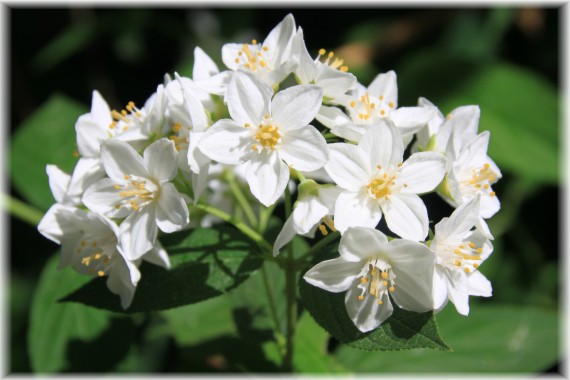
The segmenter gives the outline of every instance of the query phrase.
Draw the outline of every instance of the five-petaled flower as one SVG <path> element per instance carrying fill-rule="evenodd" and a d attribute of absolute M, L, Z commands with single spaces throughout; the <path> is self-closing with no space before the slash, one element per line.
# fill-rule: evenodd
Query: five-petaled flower
<path fill-rule="evenodd" d="M 328 291 L 337 293 L 346 291 L 345 302 L 348 315 L 360 331 L 365 332 L 375 329 L 389 317 L 393 311 L 391 300 L 402 309 L 418 312 L 428 311 L 433 309 L 432 286 L 435 257 L 424 244 L 412 241 L 400 239 L 389 241 L 382 232 L 369 228 L 356 227 L 348 229 L 342 236 L 339 247 L 340 258 L 323 261 L 316 265 L 304 275 L 304 279 L 311 284 Z"/>

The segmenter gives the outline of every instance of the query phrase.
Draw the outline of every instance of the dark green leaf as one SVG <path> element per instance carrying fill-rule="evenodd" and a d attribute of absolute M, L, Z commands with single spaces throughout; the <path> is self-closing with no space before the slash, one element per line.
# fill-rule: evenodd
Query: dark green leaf
<path fill-rule="evenodd" d="M 340 363 L 346 367 L 358 372 L 380 372 L 453 373 L 468 372 L 505 373 L 538 372 L 546 370 L 562 358 L 559 349 L 559 315 L 554 311 L 530 307 L 487 305 L 472 305 L 469 317 L 460 316 L 450 303 L 438 316 L 438 324 L 455 351 L 443 353 L 431 350 L 419 350 L 411 352 L 386 352 L 381 354 L 367 353 L 346 347 L 340 347 L 335 355 Z"/>
<path fill-rule="evenodd" d="M 103 332 L 109 324 L 111 314 L 101 311 L 87 308 L 82 305 L 67 303 L 63 304 L 56 302 L 70 290 L 86 282 L 90 278 L 81 275 L 68 268 L 60 271 L 56 269 L 60 257 L 53 257 L 46 265 L 40 277 L 32 302 L 30 326 L 28 337 L 28 345 L 32 368 L 37 372 L 46 373 L 64 370 L 71 364 L 67 354 L 70 350 L 70 344 L 72 340 L 90 341 Z"/>
<path fill-rule="evenodd" d="M 34 205 L 46 211 L 54 202 L 49 186 L 46 171 L 46 164 L 54 164 L 71 174 L 77 160 L 73 155 L 76 144 L 75 130 L 74 126 L 79 116 L 87 111 L 85 107 L 61 95 L 54 95 L 40 107 L 32 116 L 19 126 L 12 140 L 10 156 L 11 160 L 11 175 L 15 188 L 29 201 Z"/>
<path fill-rule="evenodd" d="M 401 310 L 394 305 L 394 311 L 391 317 L 370 333 L 362 333 L 357 329 L 347 314 L 344 299 L 345 293 L 332 293 L 311 285 L 301 278 L 300 283 L 301 296 L 303 304 L 317 322 L 321 326 L 340 341 L 352 347 L 368 351 L 391 350 L 401 350 L 419 348 L 429 348 L 446 351 L 450 349 L 440 336 L 433 312 L 418 313 Z M 331 244 L 318 257 L 318 261 L 338 255 L 338 244 Z"/>
<path fill-rule="evenodd" d="M 139 283 L 131 306 L 124 312 L 129 313 L 168 309 L 202 301 L 219 295 L 238 286 L 260 267 L 262 260 L 255 256 L 257 249 L 253 243 L 236 229 L 224 226 L 214 228 L 189 230 L 165 236 L 161 240 L 171 259 L 172 268 L 168 270 L 146 263 L 141 266 L 142 279 Z M 119 302 L 119 298 L 110 294 L 106 287 L 104 278 L 97 278 L 66 297 L 64 301 L 80 302 L 93 307 L 123 312 Z"/>

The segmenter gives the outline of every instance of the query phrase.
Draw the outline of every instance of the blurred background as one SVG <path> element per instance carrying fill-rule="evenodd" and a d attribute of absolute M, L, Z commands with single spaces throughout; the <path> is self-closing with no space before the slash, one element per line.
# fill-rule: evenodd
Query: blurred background
<path fill-rule="evenodd" d="M 289 12 L 304 31 L 307 47 L 313 55 L 322 47 L 342 58 L 365 86 L 379 73 L 394 69 L 398 76 L 400 106 L 415 105 L 419 96 L 427 97 L 446 114 L 459 105 L 480 104 L 482 112 L 480 130 L 491 130 L 490 155 L 503 170 L 503 178 L 495 187 L 503 208 L 489 223 L 496 240 L 494 253 L 480 270 L 493 282 L 494 294 L 491 299 L 471 299 L 472 316 L 460 318 L 450 306 L 441 314 L 440 329 L 455 353 L 367 353 L 350 349 L 321 334 L 323 352 L 334 364 L 297 363 L 297 369 L 307 372 L 334 371 L 347 372 L 558 372 L 560 324 L 559 237 L 561 124 L 560 111 L 561 10 L 554 8 L 359 8 L 351 9 L 271 8 L 161 9 L 113 8 L 9 8 L 8 99 L 10 127 L 10 195 L 44 212 L 54 200 L 44 195 L 47 184 L 41 142 L 61 137 L 61 150 L 53 155 L 56 164 L 69 172 L 72 168 L 74 124 L 78 116 L 89 110 L 93 88 L 99 90 L 114 109 L 132 100 L 142 104 L 168 72 L 191 76 L 194 46 L 200 46 L 223 68 L 220 49 L 224 43 L 260 40 Z M 209 301 L 162 316 L 157 329 L 144 329 L 135 319 L 121 320 L 100 334 L 53 337 L 33 326 L 37 317 L 31 317 L 32 304 L 40 301 L 38 278 L 58 247 L 39 235 L 34 227 L 14 217 L 9 218 L 10 239 L 10 336 L 8 347 L 10 372 L 113 371 L 135 372 L 172 371 L 179 372 L 274 371 L 271 360 L 248 357 L 243 348 L 253 342 L 219 301 Z M 437 222 L 452 210 L 435 196 L 427 196 L 430 219 Z M 48 360 L 40 357 L 53 346 L 41 339 L 56 339 L 67 356 Z M 202 323 L 214 314 L 218 316 L 217 331 L 201 334 Z M 480 338 L 478 329 L 493 331 L 497 339 Z M 65 323 L 81 323 L 72 316 Z"/>

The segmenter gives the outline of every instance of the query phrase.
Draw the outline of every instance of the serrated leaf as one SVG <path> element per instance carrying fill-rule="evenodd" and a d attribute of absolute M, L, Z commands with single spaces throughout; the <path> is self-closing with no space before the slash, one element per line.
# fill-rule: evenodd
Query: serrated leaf
<path fill-rule="evenodd" d="M 300 290 L 302 302 L 305 307 L 311 314 L 318 324 L 340 341 L 352 347 L 368 351 L 388 351 L 421 348 L 428 348 L 447 351 L 450 349 L 440 336 L 433 312 L 419 313 L 411 312 L 400 309 L 394 304 L 394 311 L 391 317 L 389 318 L 376 329 L 367 333 L 363 333 L 356 328 L 347 313 L 344 299 L 345 293 L 332 293 L 309 284 L 301 276 L 300 283 Z M 338 256 L 338 244 L 331 244 L 325 248 L 321 254 L 317 256 L 317 262 L 331 257 Z"/>
<path fill-rule="evenodd" d="M 12 140 L 10 153 L 11 163 L 11 178 L 15 188 L 29 201 L 34 205 L 44 210 L 48 209 L 54 202 L 49 186 L 46 171 L 46 164 L 54 164 L 66 172 L 71 173 L 77 161 L 73 154 L 76 146 L 75 123 L 80 115 L 88 111 L 86 107 L 66 97 L 56 94 L 51 97 L 29 118 L 18 127 Z"/>
<path fill-rule="evenodd" d="M 450 303 L 438 316 L 438 323 L 454 351 L 444 353 L 431 350 L 417 350 L 409 352 L 386 352 L 381 354 L 367 353 L 347 347 L 339 347 L 335 355 L 339 362 L 348 368 L 360 373 L 367 372 L 450 373 L 470 372 L 505 373 L 540 372 L 549 368 L 562 358 L 562 354 L 559 350 L 559 316 L 557 312 L 530 307 L 494 305 L 472 305 L 469 317 L 460 316 Z"/>
<path fill-rule="evenodd" d="M 46 265 L 40 277 L 32 302 L 30 318 L 30 329 L 28 335 L 28 343 L 31 366 L 35 372 L 48 373 L 61 371 L 70 366 L 68 355 L 71 341 L 79 339 L 85 341 L 93 339 L 103 332 L 109 324 L 111 314 L 101 311 L 87 308 L 82 305 L 68 303 L 64 304 L 56 302 L 71 289 L 84 283 L 90 278 L 81 275 L 68 268 L 60 271 L 56 270 L 59 258 L 54 256 Z"/>
<path fill-rule="evenodd" d="M 164 310 L 199 302 L 219 295 L 238 286 L 260 267 L 262 260 L 255 256 L 257 249 L 249 239 L 234 228 L 227 226 L 220 226 L 213 228 L 205 228 L 183 231 L 168 235 L 160 239 L 170 256 L 172 268 L 168 270 L 143 262 L 141 269 L 142 278 L 139 283 L 131 306 L 126 311 L 121 308 L 119 298 L 110 294 L 106 287 L 104 278 L 95 279 L 66 297 L 63 301 L 78 302 L 98 308 L 128 313 Z"/>

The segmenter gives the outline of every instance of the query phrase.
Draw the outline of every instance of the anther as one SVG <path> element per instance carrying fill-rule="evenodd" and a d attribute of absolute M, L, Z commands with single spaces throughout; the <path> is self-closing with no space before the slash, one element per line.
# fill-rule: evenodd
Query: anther
<path fill-rule="evenodd" d="M 322 48 L 321 48 L 318 53 L 320 54 L 318 55 L 324 56 L 326 54 L 326 50 Z"/>
<path fill-rule="evenodd" d="M 99 277 L 103 277 L 105 274 L 105 272 L 101 270 L 99 271 L 97 272 L 99 273 L 97 273 Z"/>
<path fill-rule="evenodd" d="M 355 101 L 351 101 L 353 102 L 350 102 L 350 107 L 354 108 L 356 106 L 356 102 Z"/>
<path fill-rule="evenodd" d="M 497 194 L 495 192 L 491 192 L 488 194 L 492 197 L 493 197 Z"/>
<path fill-rule="evenodd" d="M 363 295 L 359 295 L 358 297 L 359 298 L 357 299 L 362 301 L 364 298 L 364 296 Z"/>
<path fill-rule="evenodd" d="M 381 299 L 378 299 L 377 302 L 380 306 L 383 302 Z"/>
<path fill-rule="evenodd" d="M 389 289 L 390 292 L 394 292 L 395 291 L 395 287 L 393 286 L 392 285 Z"/>
<path fill-rule="evenodd" d="M 253 39 L 252 39 L 251 43 L 253 44 L 251 45 L 256 45 L 257 44 L 257 40 Z"/>
<path fill-rule="evenodd" d="M 392 102 L 390 102 L 389 105 L 390 108 L 394 108 L 394 103 Z"/>
<path fill-rule="evenodd" d="M 261 49 L 263 49 L 263 51 L 268 51 L 269 50 L 267 46 L 265 46 Z"/>

